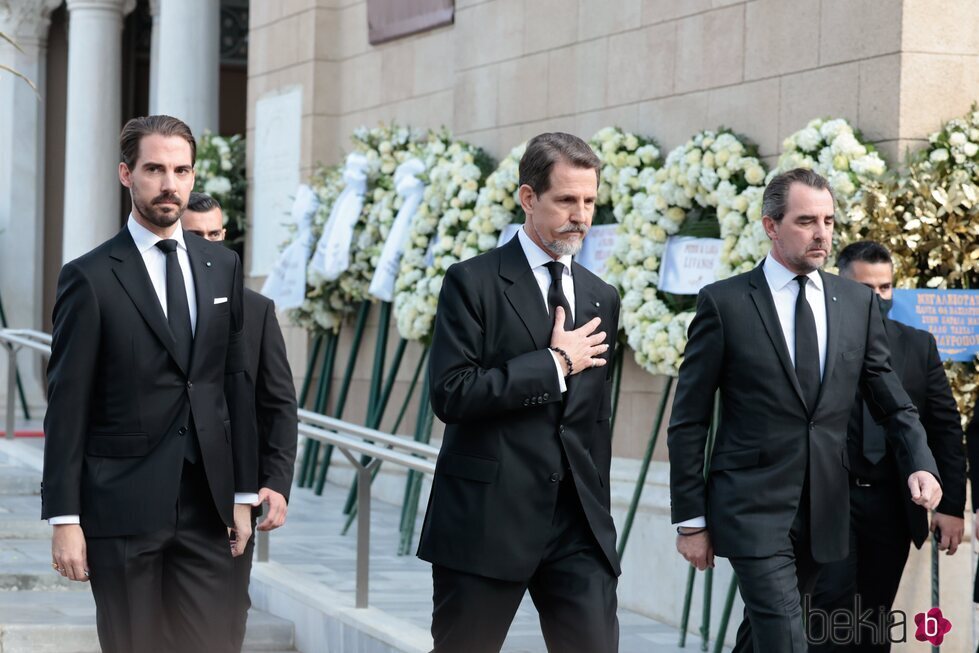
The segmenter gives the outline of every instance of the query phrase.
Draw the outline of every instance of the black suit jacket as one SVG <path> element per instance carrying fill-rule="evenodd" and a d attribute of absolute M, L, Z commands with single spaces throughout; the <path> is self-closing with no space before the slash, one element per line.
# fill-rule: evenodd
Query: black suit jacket
<path fill-rule="evenodd" d="M 174 341 L 143 260 L 125 226 L 115 237 L 61 268 L 55 307 L 52 350 L 48 368 L 48 406 L 44 426 L 46 435 L 42 493 L 42 518 L 78 513 L 86 536 L 119 536 L 153 532 L 171 523 L 178 494 L 187 428 L 195 428 L 212 498 L 225 524 L 232 525 L 234 492 L 257 492 L 257 450 L 254 426 L 253 390 L 244 368 L 241 334 L 243 323 L 242 274 L 238 257 L 232 251 L 188 233 L 184 234 L 196 287 L 197 321 L 190 369 L 182 369 L 174 353 Z M 215 305 L 214 299 L 224 297 L 228 300 Z"/>
<path fill-rule="evenodd" d="M 273 301 L 256 292 L 246 288 L 244 292 L 245 329 L 244 334 L 248 373 L 255 386 L 255 404 L 259 447 L 258 453 L 259 487 L 267 487 L 289 498 L 297 449 L 297 399 L 291 370 L 282 333 L 277 320 Z"/>
<path fill-rule="evenodd" d="M 928 332 L 885 318 L 885 329 L 890 350 L 892 367 L 901 379 L 903 387 L 918 410 L 921 422 L 927 434 L 929 447 L 935 459 L 943 484 L 943 498 L 937 508 L 938 512 L 962 518 L 964 512 L 966 489 L 966 462 L 960 417 L 938 351 L 934 337 Z M 920 548 L 929 534 L 927 511 L 912 502 L 905 478 L 898 472 L 894 457 L 890 453 L 876 465 L 872 465 L 863 455 L 863 405 L 858 401 L 851 412 L 848 431 L 849 456 L 852 476 L 882 482 L 895 481 L 897 490 L 905 496 L 909 527 L 914 544 Z"/>
<path fill-rule="evenodd" d="M 925 469 L 938 476 L 917 412 L 888 363 L 889 354 L 882 320 L 874 294 L 867 287 L 823 272 L 828 329 L 825 368 L 817 404 L 811 411 L 805 404 L 761 264 L 754 270 L 707 286 L 700 292 L 678 381 L 668 437 L 671 472 L 672 515 L 674 523 L 705 515 L 716 554 L 726 557 L 763 557 L 773 555 L 789 533 L 808 474 L 812 554 L 818 563 L 844 558 L 848 551 L 849 505 L 848 454 L 846 444 L 847 423 L 859 385 L 877 420 L 888 420 L 888 436 L 903 474 Z M 716 389 L 721 394 L 721 418 L 706 480 L 704 476 L 705 449 Z"/>
<path fill-rule="evenodd" d="M 563 476 L 562 449 L 565 454 L 589 525 L 613 569 L 618 573 L 614 526 L 610 513 L 609 477 L 611 460 L 610 413 L 611 366 L 592 368 L 570 377 L 563 402 L 553 358 L 548 348 L 552 326 L 542 294 L 517 238 L 501 248 L 450 267 L 442 285 L 430 356 L 430 385 L 433 410 L 446 426 L 418 551 L 420 557 L 435 564 L 477 575 L 513 581 L 528 580 L 540 561 L 548 541 L 559 485 L 557 479 Z M 611 361 L 618 325 L 619 297 L 615 290 L 577 263 L 573 263 L 576 328 L 599 315 L 610 348 L 603 357 Z"/>

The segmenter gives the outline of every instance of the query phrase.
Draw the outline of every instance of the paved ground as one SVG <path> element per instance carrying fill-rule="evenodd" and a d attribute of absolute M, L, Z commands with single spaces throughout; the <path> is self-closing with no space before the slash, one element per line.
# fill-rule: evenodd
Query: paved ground
<path fill-rule="evenodd" d="M 89 592 L 60 578 L 50 570 L 49 527 L 39 520 L 39 496 L 24 491 L 28 484 L 36 484 L 39 474 L 22 461 L 5 454 L 0 444 L 0 626 L 7 628 L 12 624 L 40 626 L 37 630 L 82 628 L 89 639 L 93 636 L 94 609 Z M 270 559 L 336 591 L 353 595 L 355 588 L 355 526 L 347 537 L 339 534 L 345 519 L 341 512 L 348 488 L 328 483 L 323 495 L 317 498 L 311 490 L 294 488 L 287 527 L 272 534 Z M 431 577 L 429 565 L 412 556 L 397 556 L 399 507 L 375 501 L 372 517 L 371 605 L 427 630 L 431 621 Z M 677 647 L 678 630 L 620 608 L 621 653 L 676 653 L 700 649 L 699 638 L 691 637 L 685 650 Z M 545 651 L 534 606 L 528 597 L 520 607 L 503 650 L 509 653 L 540 653 Z M 252 648 L 289 648 L 273 645 L 286 638 L 281 622 L 261 613 L 250 619 Z M 42 445 L 41 440 L 18 440 L 37 456 Z"/>

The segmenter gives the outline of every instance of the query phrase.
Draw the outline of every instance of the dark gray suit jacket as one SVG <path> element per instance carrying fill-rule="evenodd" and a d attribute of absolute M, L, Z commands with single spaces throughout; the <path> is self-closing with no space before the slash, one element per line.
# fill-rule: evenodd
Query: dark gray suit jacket
<path fill-rule="evenodd" d="M 450 267 L 442 285 L 430 356 L 431 401 L 435 414 L 447 424 L 437 464 L 418 552 L 420 558 L 451 569 L 504 580 L 527 581 L 538 565 L 549 540 L 560 476 L 564 475 L 562 449 L 565 454 L 589 525 L 615 573 L 619 571 L 614 525 L 610 513 L 609 477 L 611 458 L 610 410 L 611 366 L 591 368 L 568 378 L 563 401 L 552 355 L 548 349 L 552 327 L 540 289 L 516 237 L 506 246 Z M 611 349 L 602 356 L 608 360 L 613 356 L 618 323 L 619 299 L 617 291 L 580 265 L 573 263 L 576 329 L 599 315 Z"/>
<path fill-rule="evenodd" d="M 785 540 L 796 513 L 806 477 L 809 483 L 811 541 L 814 560 L 827 562 L 845 557 L 848 551 L 849 491 L 847 426 L 858 386 L 878 421 L 886 420 L 889 443 L 904 477 L 920 469 L 939 475 L 915 408 L 889 364 L 889 350 L 877 301 L 868 287 L 823 272 L 828 329 L 825 368 L 816 407 L 806 408 L 762 265 L 755 270 L 710 285 L 701 290 L 680 373 L 669 430 L 672 513 L 674 523 L 705 514 L 716 554 L 725 557 L 763 557 L 773 555 Z M 704 473 L 705 451 L 716 392 L 721 395 L 721 418 L 706 480 Z"/>

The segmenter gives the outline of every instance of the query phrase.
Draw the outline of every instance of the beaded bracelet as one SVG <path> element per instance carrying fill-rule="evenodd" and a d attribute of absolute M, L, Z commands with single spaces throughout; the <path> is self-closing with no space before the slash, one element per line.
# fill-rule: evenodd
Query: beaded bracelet
<path fill-rule="evenodd" d="M 552 350 L 560 354 L 564 359 L 568 367 L 568 376 L 573 375 L 573 366 L 572 361 L 570 357 L 564 349 L 557 347 L 551 347 Z"/>

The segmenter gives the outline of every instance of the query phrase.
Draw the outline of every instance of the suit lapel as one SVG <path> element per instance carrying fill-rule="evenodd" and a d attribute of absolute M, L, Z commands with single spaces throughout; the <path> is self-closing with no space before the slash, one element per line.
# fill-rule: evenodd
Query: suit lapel
<path fill-rule="evenodd" d="M 514 238 L 501 248 L 500 276 L 512 283 L 504 290 L 505 296 L 524 325 L 537 348 L 542 349 L 548 346 L 551 329 L 549 317 L 541 293 L 540 288 L 520 245 L 518 238 Z"/>
<path fill-rule="evenodd" d="M 817 408 L 827 388 L 835 367 L 835 362 L 839 355 L 839 344 L 840 328 L 839 328 L 841 313 L 837 298 L 836 278 L 821 271 L 820 276 L 823 282 L 827 325 L 827 338 L 826 355 L 822 380 L 816 406 Z"/>
<path fill-rule="evenodd" d="M 762 263 L 752 270 L 749 277 L 750 284 L 753 288 L 750 294 L 763 324 L 787 376 L 800 402 L 805 406 L 803 395 L 789 354 L 768 283 L 765 277 Z"/>
<path fill-rule="evenodd" d="M 175 343 L 157 294 L 154 289 L 143 260 L 127 228 L 123 228 L 114 239 L 110 251 L 110 257 L 114 260 L 112 271 L 150 329 L 154 333 L 176 364 L 183 369 L 176 354 Z"/>
<path fill-rule="evenodd" d="M 208 263 L 210 263 L 199 241 L 185 233 L 185 240 L 188 250 L 188 254 L 194 279 L 197 309 L 197 316 L 191 360 L 191 368 L 198 352 L 201 348 L 198 343 L 203 343 L 213 309 L 213 294 L 211 286 Z"/>
<path fill-rule="evenodd" d="M 892 368 L 899 377 L 903 379 L 906 365 L 905 350 L 903 341 L 904 337 L 903 331 L 895 326 L 889 318 L 884 318 L 885 329 L 887 336 L 891 357 L 890 359 Z"/>

